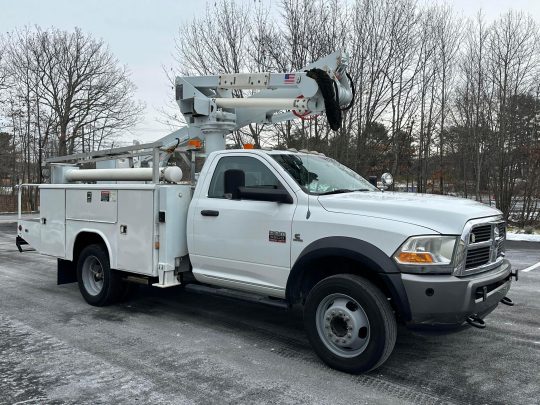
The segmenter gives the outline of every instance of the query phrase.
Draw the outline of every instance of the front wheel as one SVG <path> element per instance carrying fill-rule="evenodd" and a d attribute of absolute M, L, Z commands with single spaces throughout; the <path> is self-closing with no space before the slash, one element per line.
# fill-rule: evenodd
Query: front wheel
<path fill-rule="evenodd" d="M 117 301 L 122 291 L 122 281 L 118 272 L 111 269 L 107 250 L 102 245 L 94 244 L 86 247 L 82 250 L 77 263 L 77 276 L 79 288 L 83 297 L 89 305 L 98 306 L 103 306 L 108 305 Z"/>
<path fill-rule="evenodd" d="M 347 274 L 341 274 L 324 279 L 314 286 L 307 297 L 304 313 L 305 326 L 308 337 L 315 351 L 322 360 L 332 368 L 351 373 L 358 373 L 372 370 L 384 363 L 391 353 L 395 344 L 397 331 L 396 321 L 392 309 L 383 293 L 369 281 L 361 277 Z"/>

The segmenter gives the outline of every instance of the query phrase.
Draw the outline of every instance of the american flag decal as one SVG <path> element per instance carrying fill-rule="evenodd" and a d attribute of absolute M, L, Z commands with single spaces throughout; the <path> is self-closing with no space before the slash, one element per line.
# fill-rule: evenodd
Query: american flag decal
<path fill-rule="evenodd" d="M 284 83 L 287 84 L 294 84 L 295 82 L 295 73 L 286 73 L 284 76 Z"/>

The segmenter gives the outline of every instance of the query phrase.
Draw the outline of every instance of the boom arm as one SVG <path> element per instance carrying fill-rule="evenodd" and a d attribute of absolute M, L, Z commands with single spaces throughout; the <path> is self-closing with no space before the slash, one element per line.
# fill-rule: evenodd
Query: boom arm
<path fill-rule="evenodd" d="M 273 123 L 292 119 L 302 114 L 318 114 L 333 108 L 339 108 L 350 103 L 353 97 L 353 92 L 345 72 L 348 64 L 348 56 L 339 50 L 309 65 L 301 72 L 277 73 L 239 73 L 192 77 L 176 77 L 176 100 L 188 124 L 186 136 L 190 138 L 190 131 L 204 138 L 206 152 L 225 149 L 225 137 L 227 133 L 243 127 L 251 123 Z M 233 90 L 260 90 L 249 97 L 243 98 L 233 97 Z M 324 83 L 321 77 L 334 89 L 323 89 Z M 329 98 L 330 90 L 334 99 L 333 106 Z M 174 133 L 165 138 L 171 138 Z"/>

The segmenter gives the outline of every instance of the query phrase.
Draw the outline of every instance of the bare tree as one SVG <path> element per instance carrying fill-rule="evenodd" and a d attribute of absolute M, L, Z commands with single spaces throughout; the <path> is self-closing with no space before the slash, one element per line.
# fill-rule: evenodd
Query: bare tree
<path fill-rule="evenodd" d="M 520 12 L 509 11 L 494 22 L 490 37 L 489 46 L 490 77 L 494 87 L 497 117 L 494 130 L 496 134 L 495 143 L 496 148 L 495 159 L 492 172 L 497 206 L 508 215 L 510 210 L 517 177 L 515 156 L 507 150 L 513 147 L 513 129 L 511 125 L 512 112 L 510 100 L 521 94 L 529 92 L 538 85 L 531 80 L 537 76 L 539 60 L 538 26 L 532 18 Z"/>
<path fill-rule="evenodd" d="M 132 99 L 134 88 L 128 77 L 126 68 L 121 66 L 107 49 L 103 42 L 94 40 L 77 29 L 72 33 L 55 30 L 44 31 L 39 28 L 26 27 L 15 31 L 6 36 L 1 70 L 6 78 L 4 91 L 0 95 L 3 100 L 0 113 L 9 132 L 11 181 L 42 182 L 42 163 L 46 157 L 87 148 L 93 149 L 101 147 L 105 139 L 110 140 L 119 132 L 133 124 L 141 111 L 141 106 Z M 30 199 L 35 205 L 38 196 L 33 194 Z"/>
<path fill-rule="evenodd" d="M 0 92 L 4 90 L 7 79 L 8 72 L 7 67 L 5 63 L 5 45 L 4 40 L 0 35 Z M 1 92 L 0 95 L 0 99 L 1 101 L 2 94 Z"/>
<path fill-rule="evenodd" d="M 120 130 L 133 125 L 142 110 L 142 106 L 132 101 L 135 87 L 129 79 L 127 67 L 119 65 L 118 61 L 107 48 L 103 41 L 96 41 L 91 36 L 83 34 L 77 27 L 73 33 L 58 30 L 42 31 L 38 29 L 36 35 L 39 42 L 40 65 L 42 74 L 41 81 L 43 93 L 42 102 L 54 112 L 57 120 L 58 130 L 59 154 L 65 154 L 68 149 L 73 150 L 74 141 L 80 136 L 82 128 L 90 125 Z"/>
<path fill-rule="evenodd" d="M 445 140 L 444 142 L 446 120 L 449 112 L 449 101 L 451 97 L 453 88 L 453 81 L 456 73 L 454 68 L 462 36 L 461 28 L 452 11 L 448 6 L 437 7 L 435 12 L 436 16 L 435 36 L 436 44 L 436 62 L 439 67 L 437 80 L 440 86 L 440 115 L 439 138 L 439 190 L 441 194 L 444 192 L 444 174 L 445 168 L 443 163 Z"/>

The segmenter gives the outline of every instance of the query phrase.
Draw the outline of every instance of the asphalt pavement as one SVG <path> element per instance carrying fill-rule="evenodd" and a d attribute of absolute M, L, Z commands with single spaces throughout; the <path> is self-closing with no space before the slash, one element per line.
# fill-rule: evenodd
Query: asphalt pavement
<path fill-rule="evenodd" d="M 56 260 L 32 252 L 19 254 L 14 244 L 15 225 L 5 218 L 0 224 L 0 404 L 114 404 L 236 403 L 289 404 L 315 403 L 326 404 L 540 404 L 540 268 L 521 274 L 518 282 L 513 284 L 509 295 L 516 303 L 514 307 L 501 305 L 486 319 L 487 329 L 481 330 L 467 326 L 449 332 L 421 331 L 400 327 L 394 352 L 383 366 L 371 373 L 355 376 L 331 370 L 319 360 L 311 349 L 303 330 L 301 313 L 233 299 L 174 289 L 141 288 L 129 302 L 106 308 L 91 307 L 83 301 L 76 284 L 56 286 Z M 526 268 L 540 261 L 540 243 L 509 242 L 507 254 L 515 268 Z"/>

